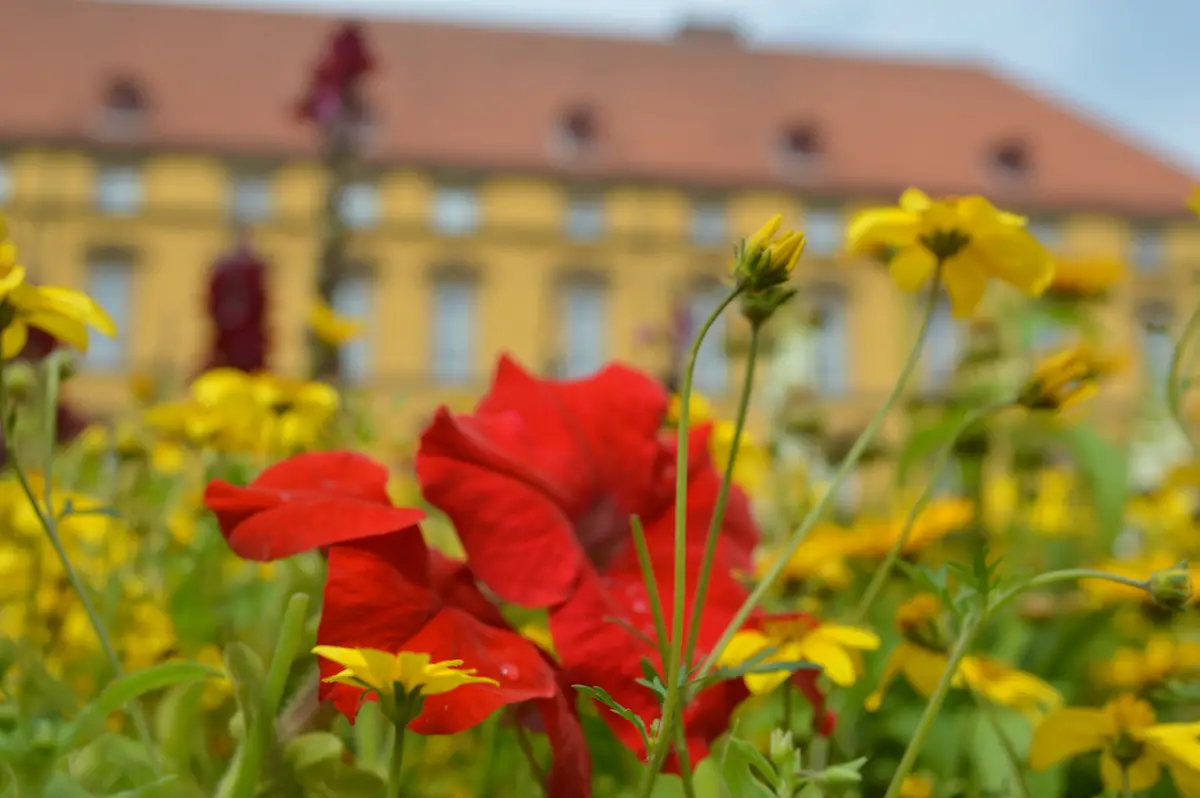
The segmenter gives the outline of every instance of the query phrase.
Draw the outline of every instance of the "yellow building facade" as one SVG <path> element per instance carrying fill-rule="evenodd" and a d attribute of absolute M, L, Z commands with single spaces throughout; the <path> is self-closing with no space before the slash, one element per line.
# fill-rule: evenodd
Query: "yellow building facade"
<path fill-rule="evenodd" d="M 662 335 L 681 296 L 698 308 L 727 275 L 732 242 L 781 210 L 790 223 L 810 230 L 810 245 L 796 278 L 803 293 L 835 298 L 842 307 L 831 317 L 845 329 L 817 345 L 837 348 L 822 355 L 845 365 L 825 393 L 837 415 L 851 423 L 870 412 L 891 386 L 911 340 L 915 299 L 898 292 L 878 264 L 849 261 L 838 253 L 842 223 L 861 203 L 810 205 L 802 197 L 776 191 L 746 191 L 698 198 L 682 187 L 612 184 L 581 189 L 547 177 L 493 174 L 472 184 L 442 183 L 430 172 L 380 168 L 371 182 L 354 184 L 358 209 L 345 208 L 354 230 L 349 248 L 358 303 L 347 310 L 363 320 L 366 333 L 350 358 L 359 372 L 351 387 L 367 391 L 381 408 L 395 408 L 403 424 L 421 418 L 438 402 L 469 403 L 485 387 L 496 358 L 505 351 L 538 372 L 578 374 L 613 359 L 662 374 L 672 354 Z M 91 412 L 116 413 L 128 402 L 131 374 L 152 375 L 181 386 L 203 362 L 209 335 L 203 304 L 209 269 L 231 243 L 235 219 L 251 228 L 254 245 L 270 264 L 272 364 L 281 371 L 303 375 L 306 369 L 305 333 L 322 231 L 323 172 L 317 163 L 282 163 L 249 181 L 217 156 L 155 153 L 121 165 L 128 198 L 100 188 L 111 166 L 97 153 L 32 148 L 10 152 L 4 162 L 8 186 L 4 207 L 14 237 L 38 280 L 90 290 L 120 319 L 121 335 L 84 360 L 71 395 Z M 1060 251 L 1117 257 L 1129 264 L 1129 280 L 1104 303 L 1105 337 L 1114 345 L 1139 354 L 1137 373 L 1154 369 L 1155 350 L 1143 342 L 1144 321 L 1170 324 L 1190 307 L 1200 255 L 1200 227 L 1187 218 L 1149 228 L 1119 216 L 1078 212 L 1036 229 Z M 741 364 L 735 354 L 712 361 L 704 390 L 720 404 L 731 400 Z M 726 335 L 736 341 L 746 331 L 733 313 Z M 571 318 L 580 316 L 591 331 L 573 332 Z M 1117 390 L 1132 397 L 1137 378 Z"/>

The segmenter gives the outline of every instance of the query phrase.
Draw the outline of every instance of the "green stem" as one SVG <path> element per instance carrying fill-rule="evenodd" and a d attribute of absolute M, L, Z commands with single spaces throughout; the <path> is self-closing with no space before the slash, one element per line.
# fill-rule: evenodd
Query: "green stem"
<path fill-rule="evenodd" d="M 965 416 L 949 439 L 937 454 L 930 477 L 923 491 L 906 516 L 901 533 L 890 549 L 881 565 L 875 572 L 853 616 L 852 624 L 859 624 L 866 618 L 873 604 L 878 597 L 908 541 L 921 513 L 931 500 L 941 472 L 952 455 L 958 438 L 973 425 L 992 413 L 998 412 L 1010 406 L 1012 401 L 1005 401 L 974 410 Z"/>
<path fill-rule="evenodd" d="M 669 640 L 663 608 L 643 526 L 638 516 L 631 516 L 631 527 L 640 568 L 645 585 L 651 612 L 654 621 L 657 639 L 657 645 L 662 667 L 665 668 L 669 657 Z"/>
<path fill-rule="evenodd" d="M 677 430 L 677 448 L 675 504 L 673 627 L 667 661 L 664 668 L 667 681 L 667 694 L 663 704 L 660 728 L 638 791 L 640 798 L 648 798 L 658 775 L 674 742 L 673 726 L 680 712 L 681 685 L 680 666 L 682 660 L 686 595 L 686 581 L 688 454 L 690 415 L 690 400 L 696 363 L 702 343 L 709 330 L 723 312 L 743 291 L 740 285 L 734 288 L 717 306 L 700 327 L 688 353 L 679 396 L 680 409 Z"/>
<path fill-rule="evenodd" d="M 687 745 L 686 730 L 683 724 L 676 724 L 676 750 L 680 765 L 680 776 L 684 794 L 684 798 L 696 798 L 696 791 L 694 783 L 693 768 Z"/>
<path fill-rule="evenodd" d="M 545 774 L 538 761 L 527 733 L 516 712 L 510 708 L 509 713 L 518 746 L 527 762 L 531 772 L 543 795 L 548 795 L 549 791 Z"/>
<path fill-rule="evenodd" d="M 81 603 L 115 678 L 123 675 L 123 667 L 103 621 L 61 540 L 53 500 L 53 453 L 57 439 L 57 409 L 59 378 L 59 364 L 53 358 L 47 365 L 43 414 L 46 432 L 47 454 L 43 475 L 45 507 L 39 503 L 20 461 L 15 443 L 15 425 L 9 423 L 9 407 L 6 376 L 0 373 L 0 425 L 10 466 L 59 560 L 71 586 Z M 132 699 L 126 707 L 133 721 L 139 737 L 144 746 L 156 778 L 164 774 L 146 717 L 139 701 Z"/>
<path fill-rule="evenodd" d="M 971 690 L 974 701 L 993 729 L 1010 764 L 1019 798 L 1032 798 L 1028 786 L 1025 782 L 1023 760 L 1015 748 L 1011 740 L 1001 725 L 995 713 L 995 708 L 979 695 Z"/>
<path fill-rule="evenodd" d="M 1194 454 L 1200 454 L 1200 444 L 1191 425 L 1187 419 L 1182 404 L 1184 387 L 1181 375 L 1182 367 L 1188 345 L 1200 326 L 1200 302 L 1198 302 L 1187 322 L 1183 331 L 1174 348 L 1170 363 L 1167 387 L 1167 406 L 1186 438 Z"/>
<path fill-rule="evenodd" d="M 903 782 L 911 771 L 921 750 L 925 738 L 930 730 L 953 683 L 954 678 L 984 619 L 984 615 L 973 615 L 965 621 L 939 681 L 928 701 L 889 785 L 885 798 L 899 798 Z"/>
<path fill-rule="evenodd" d="M 938 298 L 941 270 L 940 265 L 930 284 L 922 321 L 916 340 L 891 391 L 843 460 L 826 491 L 806 516 L 781 553 L 735 615 L 695 676 L 700 679 L 711 670 L 721 653 L 736 633 L 741 630 L 750 615 L 773 588 L 792 557 L 822 517 L 845 481 L 882 427 L 890 411 L 902 395 L 920 359 L 920 355 L 929 330 Z"/>
<path fill-rule="evenodd" d="M 1149 592 L 1149 585 L 1147 581 L 1134 579 L 1095 569 L 1065 569 L 1041 574 L 998 595 L 991 604 L 988 610 L 989 614 L 993 613 L 1027 590 L 1059 583 L 1084 579 L 1096 579 L 1108 581 Z"/>
<path fill-rule="evenodd" d="M 309 598 L 306 594 L 298 593 L 290 598 L 281 623 L 278 637 L 267 676 L 262 706 L 252 728 L 248 730 L 245 744 L 239 758 L 235 781 L 228 794 L 232 798 L 253 798 L 260 785 L 264 760 L 271 741 L 277 716 L 284 697 L 287 681 L 305 630 Z"/>
<path fill-rule="evenodd" d="M 406 735 L 407 712 L 404 717 L 394 725 L 393 749 L 389 767 L 389 774 L 386 792 L 386 798 L 399 798 L 401 793 L 404 747 Z"/>
<path fill-rule="evenodd" d="M 753 390 L 757 350 L 760 342 L 761 323 L 752 322 L 743 382 L 739 399 L 733 435 L 721 482 L 708 528 L 702 563 L 692 604 L 692 618 L 682 661 L 685 672 L 690 671 L 701 625 L 704 604 L 714 564 L 721 527 L 733 481 L 733 474 Z"/>

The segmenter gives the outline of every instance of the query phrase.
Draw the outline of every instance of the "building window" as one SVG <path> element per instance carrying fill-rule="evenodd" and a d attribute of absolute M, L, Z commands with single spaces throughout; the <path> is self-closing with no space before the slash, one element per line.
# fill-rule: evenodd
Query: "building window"
<path fill-rule="evenodd" d="M 128 139 L 141 134 L 145 123 L 146 111 L 149 104 L 145 92 L 139 82 L 131 76 L 123 75 L 115 78 L 109 83 L 103 100 L 102 115 L 100 121 L 100 132 L 103 137 L 116 140 Z"/>
<path fill-rule="evenodd" d="M 714 246 L 726 243 L 728 238 L 727 229 L 726 211 L 724 203 L 718 200 L 699 200 L 694 203 L 692 208 L 691 231 L 692 241 L 696 244 L 704 246 Z"/>
<path fill-rule="evenodd" d="M 10 166 L 7 160 L 0 159 L 0 205 L 7 204 L 12 197 L 13 189 L 13 181 Z"/>
<path fill-rule="evenodd" d="M 1142 354 L 1144 365 L 1144 379 L 1148 382 L 1151 393 L 1157 397 L 1164 397 L 1169 376 L 1170 364 L 1174 354 L 1174 343 L 1171 336 L 1172 310 L 1167 304 L 1155 302 L 1143 307 L 1140 313 Z"/>
<path fill-rule="evenodd" d="M 804 217 L 803 230 L 806 242 L 805 247 L 807 253 L 818 255 L 829 255 L 838 252 L 842 246 L 844 231 L 844 225 L 842 213 L 836 209 L 815 207 L 808 209 Z"/>
<path fill-rule="evenodd" d="M 339 353 L 340 376 L 347 384 L 362 384 L 371 376 L 372 356 L 371 336 L 374 314 L 373 281 L 371 272 L 359 270 L 344 276 L 337 284 L 332 297 L 331 306 L 338 315 L 357 321 L 360 325 L 360 335 L 343 345 Z"/>
<path fill-rule="evenodd" d="M 94 254 L 88 258 L 86 292 L 107 312 L 117 325 L 118 334 L 111 338 L 93 332 L 89 332 L 89 347 L 82 361 L 84 368 L 97 371 L 117 371 L 125 368 L 127 356 L 128 325 L 133 317 L 132 311 L 133 295 L 133 258 L 127 253 L 116 251 L 102 251 Z"/>
<path fill-rule="evenodd" d="M 696 362 L 693 382 L 699 392 L 716 395 L 724 394 L 728 387 L 728 367 L 726 315 L 724 312 L 710 327 L 700 348 Z M 690 296 L 688 306 L 688 328 L 697 332 L 723 299 L 727 292 L 721 285 L 713 283 L 694 288 Z"/>
<path fill-rule="evenodd" d="M 830 290 L 819 293 L 816 310 L 815 351 L 815 388 L 821 394 L 828 397 L 840 397 L 845 395 L 848 386 L 849 358 L 849 324 L 846 301 L 843 292 Z"/>
<path fill-rule="evenodd" d="M 811 124 L 801 124 L 787 128 L 782 132 L 778 145 L 781 158 L 785 168 L 806 168 L 814 166 L 820 161 L 823 151 L 823 147 L 821 137 L 816 126 Z"/>
<path fill-rule="evenodd" d="M 349 227 L 359 229 L 371 228 L 378 225 L 380 216 L 380 205 L 378 189 L 375 184 L 368 182 L 355 182 L 343 186 L 339 199 L 339 212 L 344 223 Z"/>
<path fill-rule="evenodd" d="M 604 205 L 601 197 L 587 196 L 578 196 L 569 198 L 566 216 L 566 235 L 572 240 L 594 240 L 602 236 L 604 229 Z"/>
<path fill-rule="evenodd" d="M 1136 269 L 1143 272 L 1150 272 L 1158 270 L 1163 264 L 1165 246 L 1163 232 L 1160 227 L 1151 225 L 1139 225 L 1133 229 L 1131 237 L 1132 260 Z"/>
<path fill-rule="evenodd" d="M 942 300 L 935 307 L 930 319 L 923 360 L 925 388 L 933 390 L 941 390 L 947 387 L 953 376 L 958 364 L 962 343 L 960 326 L 953 317 L 949 302 Z"/>
<path fill-rule="evenodd" d="M 103 166 L 98 171 L 95 184 L 95 200 L 98 210 L 105 214 L 118 215 L 133 215 L 140 211 L 143 200 L 143 189 L 140 171 L 136 166 Z"/>
<path fill-rule="evenodd" d="M 998 178 L 1005 180 L 1014 181 L 1025 178 L 1030 172 L 1032 167 L 1032 159 L 1028 149 L 1023 142 L 1014 140 L 1001 143 L 992 150 L 991 161 L 993 169 Z"/>
<path fill-rule="evenodd" d="M 1029 219 L 1026 230 L 1032 235 L 1046 248 L 1052 250 L 1057 249 L 1061 244 L 1061 226 L 1051 219 L 1039 218 Z"/>
<path fill-rule="evenodd" d="M 255 222 L 262 221 L 270 217 L 272 210 L 272 191 L 270 179 L 264 175 L 243 175 L 235 175 L 232 184 L 232 215 L 238 222 Z"/>
<path fill-rule="evenodd" d="M 553 154 L 561 158 L 570 159 L 582 157 L 594 149 L 598 136 L 598 124 L 592 111 L 585 107 L 577 107 L 570 110 L 562 116 L 552 130 L 549 144 Z"/>
<path fill-rule="evenodd" d="M 437 189 L 432 209 L 433 225 L 436 231 L 444 235 L 458 236 L 474 233 L 479 224 L 479 211 L 477 193 L 473 188 L 464 186 L 442 186 Z"/>
<path fill-rule="evenodd" d="M 471 276 L 462 274 L 438 276 L 434 281 L 432 309 L 431 350 L 431 370 L 434 381 L 442 385 L 462 385 L 471 383 L 475 375 L 476 357 L 477 301 L 477 283 Z"/>
<path fill-rule="evenodd" d="M 579 276 L 568 280 L 563 287 L 560 307 L 563 343 L 561 375 L 569 379 L 585 377 L 601 369 L 607 357 L 608 317 L 608 292 L 606 284 L 596 277 Z"/>

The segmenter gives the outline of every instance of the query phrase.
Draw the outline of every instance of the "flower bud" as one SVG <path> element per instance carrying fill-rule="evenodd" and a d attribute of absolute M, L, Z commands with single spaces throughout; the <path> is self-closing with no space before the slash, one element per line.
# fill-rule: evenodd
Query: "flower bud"
<path fill-rule="evenodd" d="M 732 270 L 732 274 L 737 283 L 752 292 L 763 291 L 786 282 L 796 265 L 805 245 L 804 234 L 798 231 L 788 231 L 776 238 L 782 223 L 782 214 L 776 214 L 757 231 L 744 240 L 738 251 Z"/>
<path fill-rule="evenodd" d="M 855 768 L 844 766 L 833 766 L 814 776 L 814 781 L 824 787 L 834 789 L 851 787 L 860 784 L 862 780 L 861 774 Z"/>
<path fill-rule="evenodd" d="M 769 748 L 769 758 L 779 772 L 790 771 L 794 765 L 798 765 L 798 758 L 799 752 L 796 752 L 792 732 L 780 729 L 774 729 L 771 733 Z"/>
<path fill-rule="evenodd" d="M 1181 610 L 1191 602 L 1193 590 L 1193 581 L 1186 562 L 1182 562 L 1170 568 L 1154 572 L 1149 578 L 1148 585 L 1150 594 L 1154 602 L 1160 606 L 1175 611 Z"/>

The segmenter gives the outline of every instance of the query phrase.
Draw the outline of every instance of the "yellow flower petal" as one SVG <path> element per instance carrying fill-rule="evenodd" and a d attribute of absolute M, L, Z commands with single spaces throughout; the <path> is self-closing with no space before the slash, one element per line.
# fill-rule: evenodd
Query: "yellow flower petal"
<path fill-rule="evenodd" d="M 896 252 L 889 264 L 889 273 L 900 289 L 907 291 L 916 291 L 930 279 L 936 270 L 936 257 L 921 245 L 910 245 L 902 248 Z"/>
<path fill-rule="evenodd" d="M 944 265 L 942 278 L 951 301 L 953 315 L 957 318 L 965 318 L 971 316 L 981 302 L 986 291 L 988 273 L 969 248 L 951 259 Z"/>
<path fill-rule="evenodd" d="M 1043 770 L 1085 752 L 1102 749 L 1117 732 L 1112 716 L 1100 709 L 1071 708 L 1060 708 L 1048 713 L 1036 727 L 1030 746 L 1029 763 L 1034 770 Z"/>
<path fill-rule="evenodd" d="M 1161 777 L 1161 768 L 1159 763 L 1147 757 L 1143 756 L 1128 767 L 1127 774 L 1129 791 L 1135 793 L 1147 790 L 1154 786 Z M 1120 794 L 1125 788 L 1125 777 L 1120 766 L 1110 753 L 1106 752 L 1101 755 L 1100 765 L 1101 779 L 1107 789 L 1111 790 L 1115 794 Z"/>
<path fill-rule="evenodd" d="M 824 673 L 834 684 L 845 687 L 854 684 L 857 674 L 854 659 L 844 647 L 818 633 L 814 633 L 805 638 L 798 646 L 799 659 L 821 666 Z"/>
<path fill-rule="evenodd" d="M 11 359 L 19 355 L 26 345 L 28 337 L 28 329 L 24 323 L 18 319 L 14 319 L 0 334 L 0 355 L 6 360 Z"/>

